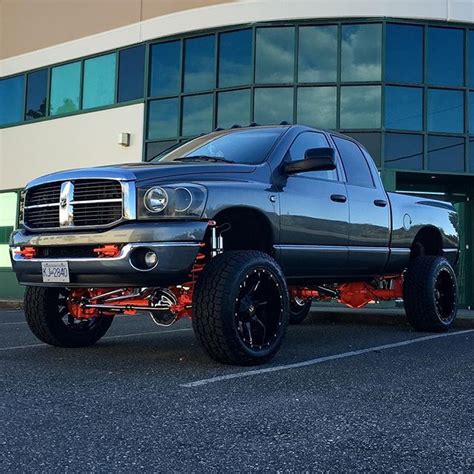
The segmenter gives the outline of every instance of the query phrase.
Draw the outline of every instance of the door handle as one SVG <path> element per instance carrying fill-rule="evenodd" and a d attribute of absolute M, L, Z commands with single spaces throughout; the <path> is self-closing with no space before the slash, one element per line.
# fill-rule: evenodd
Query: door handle
<path fill-rule="evenodd" d="M 374 205 L 375 205 L 379 207 L 386 207 L 387 205 L 387 201 L 381 199 L 377 199 L 375 200 L 374 201 Z"/>
<path fill-rule="evenodd" d="M 335 202 L 343 203 L 346 202 L 347 198 L 345 195 L 335 194 L 334 194 L 330 196 L 330 199 Z"/>

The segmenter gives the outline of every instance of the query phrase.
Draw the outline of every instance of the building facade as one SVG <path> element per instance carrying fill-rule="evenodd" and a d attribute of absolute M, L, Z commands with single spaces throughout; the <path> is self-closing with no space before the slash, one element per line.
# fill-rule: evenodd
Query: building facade
<path fill-rule="evenodd" d="M 0 297 L 14 297 L 21 294 L 8 263 L 7 236 L 17 224 L 19 190 L 33 177 L 60 169 L 148 160 L 176 143 L 211 130 L 252 123 L 273 124 L 285 121 L 341 131 L 361 141 L 374 157 L 387 189 L 426 194 L 454 202 L 460 215 L 461 247 L 460 277 L 462 306 L 474 305 L 473 229 L 474 133 L 474 2 L 470 0 L 330 0 L 271 0 L 213 1 L 119 0 L 49 2 L 45 0 L 0 0 L 2 43 L 0 71 Z M 118 134 L 130 133 L 130 146 L 118 145 Z"/>

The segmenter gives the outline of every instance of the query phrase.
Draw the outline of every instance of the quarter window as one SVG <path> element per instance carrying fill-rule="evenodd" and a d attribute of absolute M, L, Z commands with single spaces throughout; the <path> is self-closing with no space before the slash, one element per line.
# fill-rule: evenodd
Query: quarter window
<path fill-rule="evenodd" d="M 334 140 L 342 160 L 346 175 L 348 184 L 366 187 L 374 187 L 373 179 L 367 162 L 361 150 L 354 142 L 338 137 L 333 136 Z"/>
<path fill-rule="evenodd" d="M 305 153 L 308 149 L 321 148 L 326 148 L 330 146 L 324 134 L 312 132 L 304 132 L 297 136 L 297 137 L 292 144 L 289 149 L 286 157 L 286 161 L 294 161 L 303 160 L 305 157 Z M 302 174 L 302 176 L 307 177 L 330 180 L 338 180 L 336 170 L 331 170 L 329 171 L 315 171 Z"/>

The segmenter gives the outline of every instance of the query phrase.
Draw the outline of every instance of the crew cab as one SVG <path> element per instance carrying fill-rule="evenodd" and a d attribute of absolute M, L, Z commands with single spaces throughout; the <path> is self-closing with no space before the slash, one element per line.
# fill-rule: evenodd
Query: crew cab
<path fill-rule="evenodd" d="M 409 322 L 420 331 L 444 331 L 453 325 L 457 310 L 457 283 L 453 267 L 458 262 L 458 218 L 452 204 L 416 196 L 386 192 L 372 158 L 361 144 L 342 134 L 295 125 L 245 127 L 216 131 L 165 150 L 150 162 L 64 171 L 37 178 L 26 186 L 21 199 L 21 225 L 10 237 L 12 265 L 20 284 L 26 285 L 24 308 L 29 327 L 40 340 L 56 346 L 73 347 L 95 344 L 106 332 L 116 314 L 149 313 L 158 325 L 170 325 L 182 318 L 191 318 L 195 334 L 211 357 L 225 363 L 247 365 L 267 362 L 278 352 L 289 323 L 300 323 L 310 311 L 311 301 L 336 300 L 356 309 L 374 301 L 403 299 Z"/>

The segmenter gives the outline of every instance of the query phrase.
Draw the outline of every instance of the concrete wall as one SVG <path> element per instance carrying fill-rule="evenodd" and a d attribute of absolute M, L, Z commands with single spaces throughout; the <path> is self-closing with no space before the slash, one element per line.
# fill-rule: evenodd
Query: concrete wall
<path fill-rule="evenodd" d="M 0 0 L 0 59 L 22 54 L 113 29 L 159 16 L 186 10 L 225 2 L 230 0 Z"/>
<path fill-rule="evenodd" d="M 137 162 L 142 161 L 143 122 L 144 104 L 136 104 L 128 106 L 18 126 L 0 130 L 0 190 L 21 188 L 30 180 L 41 175 L 56 171 L 80 167 L 94 166 L 118 163 Z M 117 137 L 120 132 L 131 133 L 131 147 L 124 147 L 117 144 Z"/>

